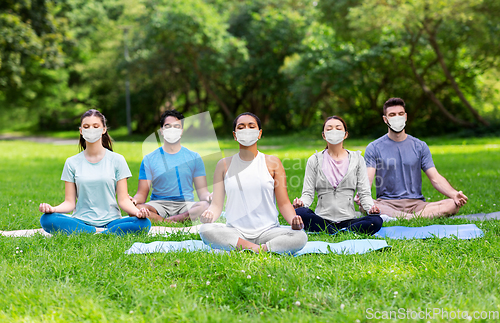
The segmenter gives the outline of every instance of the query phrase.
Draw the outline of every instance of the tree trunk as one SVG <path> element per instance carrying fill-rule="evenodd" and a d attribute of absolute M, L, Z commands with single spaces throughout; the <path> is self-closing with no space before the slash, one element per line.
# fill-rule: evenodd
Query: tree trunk
<path fill-rule="evenodd" d="M 442 68 L 447 79 L 448 79 L 456 93 L 462 102 L 472 114 L 476 120 L 477 120 L 481 123 L 486 126 L 491 125 L 486 120 L 481 117 L 477 111 L 471 105 L 465 97 L 459 87 L 454 78 L 451 74 L 447 67 L 443 56 L 441 52 L 438 44 L 436 40 L 434 32 L 432 32 L 425 28 L 427 33 L 429 37 L 429 41 L 437 56 L 440 64 Z"/>
<path fill-rule="evenodd" d="M 457 124 L 468 127 L 472 127 L 473 124 L 455 117 L 455 116 L 450 113 L 444 106 L 440 100 L 436 97 L 434 93 L 426 84 L 422 75 L 419 74 L 414 63 L 413 59 L 413 55 L 415 50 L 415 46 L 421 36 L 422 31 L 421 29 L 414 39 L 413 35 L 410 31 L 411 37 L 412 35 L 411 48 L 410 53 L 408 57 L 410 64 L 412 70 L 419 84 L 424 92 L 438 108 L 444 115 L 454 123 Z"/>
<path fill-rule="evenodd" d="M 450 113 L 443 105 L 440 100 L 436 97 L 432 90 L 425 84 L 425 82 L 421 76 L 417 71 L 415 65 L 411 56 L 410 55 L 409 59 L 412 70 L 415 76 L 423 91 L 447 118 L 451 120 L 453 123 L 472 128 L 473 124 L 457 118 Z"/>
<path fill-rule="evenodd" d="M 193 65 L 194 69 L 194 70 L 196 74 L 200 80 L 206 92 L 211 95 L 220 106 L 222 109 L 224 113 L 229 120 L 234 118 L 233 114 L 231 112 L 225 103 L 220 98 L 212 89 L 202 74 L 199 70 L 198 65 L 195 58 Z"/>

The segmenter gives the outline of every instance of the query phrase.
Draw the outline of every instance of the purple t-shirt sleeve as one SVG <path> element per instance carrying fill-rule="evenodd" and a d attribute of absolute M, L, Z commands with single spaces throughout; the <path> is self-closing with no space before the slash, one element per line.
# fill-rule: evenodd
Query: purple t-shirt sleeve
<path fill-rule="evenodd" d="M 373 143 L 370 143 L 367 147 L 364 156 L 366 167 L 376 168 L 377 167 L 377 163 L 375 155 L 375 149 Z"/>
<path fill-rule="evenodd" d="M 425 172 L 430 168 L 435 167 L 430 150 L 427 144 L 424 141 L 422 148 L 421 167 L 421 169 Z"/>

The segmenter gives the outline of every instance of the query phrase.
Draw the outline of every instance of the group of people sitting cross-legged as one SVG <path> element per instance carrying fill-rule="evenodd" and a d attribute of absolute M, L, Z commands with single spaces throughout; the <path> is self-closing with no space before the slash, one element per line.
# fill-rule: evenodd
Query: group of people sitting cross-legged
<path fill-rule="evenodd" d="M 322 136 L 327 143 L 325 149 L 312 155 L 307 162 L 301 197 L 289 202 L 285 170 L 279 158 L 261 153 L 256 146 L 263 132 L 260 119 L 252 113 L 242 113 L 233 121 L 233 137 L 239 144 L 239 152 L 218 162 L 214 173 L 213 194 L 208 191 L 204 164 L 199 154 L 184 147 L 180 143 L 184 128 L 184 116 L 178 111 L 170 110 L 163 113 L 159 121 L 165 144 L 143 158 L 140 168 L 138 189 L 134 197 L 128 196 L 127 181 L 131 173 L 123 156 L 113 152 L 104 117 L 98 110 L 90 110 L 82 115 L 80 131 L 80 153 L 66 160 L 61 178 L 65 183 L 65 201 L 54 207 L 46 203 L 40 204 L 39 210 L 44 213 L 40 220 L 43 229 L 50 233 L 61 231 L 67 234 L 78 232 L 113 234 L 118 235 L 150 230 L 151 222 L 180 222 L 199 218 L 203 224 L 199 231 L 202 240 L 213 247 L 227 250 L 246 249 L 261 252 L 293 253 L 303 248 L 307 242 L 307 231 L 334 234 L 342 229 L 372 235 L 381 229 L 383 219 L 445 216 L 455 214 L 468 201 L 462 191 L 456 191 L 435 168 L 427 143 L 404 133 L 407 119 L 404 100 L 392 97 L 383 105 L 383 119 L 389 129 L 387 134 L 369 144 L 363 157 L 360 152 L 345 149 L 343 143 L 348 137 L 347 125 L 341 117 L 331 116 L 324 121 Z M 422 185 L 421 170 L 425 172 L 434 187 L 449 198 L 438 202 L 426 202 L 421 190 Z M 377 198 L 374 202 L 371 196 L 371 186 L 375 178 Z M 226 223 L 214 223 L 222 214 L 226 197 L 225 213 Z M 357 218 L 354 202 L 368 215 Z M 281 226 L 278 217 L 280 212 L 290 226 Z M 318 197 L 315 211 L 309 208 L 313 203 L 316 192 Z M 121 217 L 120 206 L 130 217 Z M 200 201 L 194 202 L 194 188 Z M 150 202 L 145 202 L 152 188 Z"/>

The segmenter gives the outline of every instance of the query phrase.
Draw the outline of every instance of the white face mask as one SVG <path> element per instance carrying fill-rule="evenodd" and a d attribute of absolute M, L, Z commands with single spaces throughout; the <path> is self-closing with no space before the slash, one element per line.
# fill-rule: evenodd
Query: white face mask
<path fill-rule="evenodd" d="M 345 135 L 345 131 L 334 129 L 325 132 L 325 137 L 328 143 L 332 144 L 333 145 L 341 143 L 344 139 Z"/>
<path fill-rule="evenodd" d="M 389 127 L 394 131 L 394 132 L 399 133 L 405 128 L 406 122 L 406 117 L 404 116 L 393 116 L 395 117 L 387 118 Z"/>
<path fill-rule="evenodd" d="M 102 136 L 103 132 L 103 128 L 90 128 L 86 129 L 82 129 L 82 135 L 85 140 L 90 143 L 94 143 L 99 140 Z"/>
<path fill-rule="evenodd" d="M 182 129 L 176 128 L 169 128 L 167 129 L 163 129 L 163 136 L 165 140 L 166 141 L 171 144 L 178 142 L 180 140 L 182 133 Z"/>
<path fill-rule="evenodd" d="M 243 129 L 235 132 L 237 141 L 242 145 L 245 146 L 250 146 L 257 142 L 260 130 L 256 129 Z"/>

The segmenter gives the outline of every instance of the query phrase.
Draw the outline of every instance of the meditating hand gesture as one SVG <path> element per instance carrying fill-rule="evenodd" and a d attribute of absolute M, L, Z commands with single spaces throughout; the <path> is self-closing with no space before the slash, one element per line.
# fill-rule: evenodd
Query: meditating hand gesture
<path fill-rule="evenodd" d="M 145 218 L 149 217 L 150 213 L 150 211 L 146 208 L 142 208 L 138 209 L 138 210 L 135 215 L 138 218 Z"/>
<path fill-rule="evenodd" d="M 209 209 L 207 209 L 202 213 L 200 217 L 200 221 L 203 223 L 210 223 L 214 222 L 215 218 L 215 216 L 213 212 Z"/>
<path fill-rule="evenodd" d="M 46 214 L 50 214 L 55 212 L 55 207 L 52 207 L 50 204 L 46 203 L 41 203 L 39 207 L 39 211 Z"/>
<path fill-rule="evenodd" d="M 369 216 L 370 215 L 380 214 L 380 210 L 376 204 L 374 204 L 370 209 L 368 212 Z"/>
<path fill-rule="evenodd" d="M 304 207 L 304 205 L 303 201 L 298 198 L 295 198 L 293 202 L 293 206 L 295 210 L 296 209 L 300 207 Z"/>
<path fill-rule="evenodd" d="M 292 220 L 292 222 L 291 226 L 293 230 L 302 230 L 304 228 L 304 224 L 301 217 L 301 216 L 296 215 Z"/>
<path fill-rule="evenodd" d="M 461 207 L 467 203 L 468 199 L 468 197 L 464 195 L 462 191 L 458 191 L 454 197 L 453 198 L 453 199 L 455 203 L 458 207 Z"/>

